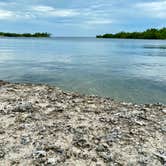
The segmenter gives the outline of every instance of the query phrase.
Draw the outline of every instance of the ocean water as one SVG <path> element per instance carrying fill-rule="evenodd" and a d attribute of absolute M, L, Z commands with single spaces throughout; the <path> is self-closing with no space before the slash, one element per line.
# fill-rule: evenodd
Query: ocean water
<path fill-rule="evenodd" d="M 0 38 L 0 79 L 13 82 L 18 82 L 23 83 L 27 82 L 34 83 L 45 83 L 58 86 L 65 90 L 78 92 L 84 94 L 97 95 L 110 97 L 117 100 L 138 103 L 156 103 L 158 102 L 166 104 L 166 41 L 162 40 L 139 40 L 107 39 L 85 38 L 51 38 L 47 39 L 23 38 Z"/>

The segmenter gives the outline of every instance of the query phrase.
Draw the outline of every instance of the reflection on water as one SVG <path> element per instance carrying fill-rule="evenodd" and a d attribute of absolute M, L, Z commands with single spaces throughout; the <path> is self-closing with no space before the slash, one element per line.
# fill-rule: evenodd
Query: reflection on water
<path fill-rule="evenodd" d="M 56 85 L 66 90 L 70 90 L 88 94 L 94 94 L 102 96 L 109 96 L 116 99 L 140 103 L 154 103 L 159 102 L 166 103 L 166 49 L 166 41 L 154 40 L 127 40 L 84 38 L 63 38 L 41 39 L 28 39 L 6 38 L 0 38 L 0 79 L 16 82 L 22 82 L 45 83 Z"/>
<path fill-rule="evenodd" d="M 151 49 L 166 49 L 166 46 L 161 46 L 163 45 L 159 46 L 147 45 L 148 46 L 144 46 L 144 48 Z"/>

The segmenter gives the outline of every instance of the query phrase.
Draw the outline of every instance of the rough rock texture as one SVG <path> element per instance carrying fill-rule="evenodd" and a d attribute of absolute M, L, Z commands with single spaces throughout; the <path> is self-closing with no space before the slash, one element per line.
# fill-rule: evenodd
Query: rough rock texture
<path fill-rule="evenodd" d="M 95 96 L 86 96 L 74 93 L 68 93 L 56 88 L 45 85 L 15 84 L 5 83 L 1 81 L 0 84 L 0 166 L 17 165 L 21 166 L 34 165 L 40 166 L 44 165 L 53 166 L 113 166 L 134 166 L 138 165 L 143 166 L 157 166 L 166 165 L 166 106 L 159 104 L 136 105 L 129 103 L 117 102 L 107 98 L 102 98 Z"/>

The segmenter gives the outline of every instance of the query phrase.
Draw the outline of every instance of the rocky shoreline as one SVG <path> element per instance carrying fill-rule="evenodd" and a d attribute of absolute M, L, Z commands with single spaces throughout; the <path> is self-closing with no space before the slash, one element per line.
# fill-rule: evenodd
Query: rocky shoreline
<path fill-rule="evenodd" d="M 144 166 L 159 166 L 166 165 L 166 106 L 161 104 L 153 104 L 137 105 L 129 103 L 119 102 L 113 100 L 109 98 L 103 98 L 95 96 L 87 96 L 74 93 L 65 92 L 58 88 L 52 86 L 27 84 L 16 84 L 0 81 L 0 166 L 5 166 L 16 165 L 22 166 L 33 165 L 40 166 L 44 165 L 53 166 L 126 166 L 133 166 L 137 165 Z"/>

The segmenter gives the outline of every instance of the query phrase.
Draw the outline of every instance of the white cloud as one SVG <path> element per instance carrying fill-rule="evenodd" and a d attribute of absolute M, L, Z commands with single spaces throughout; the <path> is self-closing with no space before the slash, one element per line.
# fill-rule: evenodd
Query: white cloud
<path fill-rule="evenodd" d="M 78 12 L 72 9 L 56 9 L 52 7 L 48 6 L 33 6 L 32 9 L 34 11 L 38 14 L 43 16 L 47 16 L 60 17 L 68 17 L 75 16 L 79 14 Z"/>
<path fill-rule="evenodd" d="M 97 19 L 99 20 L 95 19 L 97 20 L 89 20 L 85 22 L 88 24 L 112 24 L 114 22 L 112 20 L 106 19 Z"/>
<path fill-rule="evenodd" d="M 12 11 L 0 9 L 0 20 L 11 20 L 26 19 L 30 19 L 35 18 L 35 15 L 34 15 L 27 11 L 28 12 L 24 12 L 18 11 L 19 12 L 15 11 Z"/>
<path fill-rule="evenodd" d="M 70 17 L 75 16 L 79 14 L 76 10 L 72 9 L 56 9 L 52 7 L 48 6 L 28 6 L 23 9 L 15 10 L 18 8 L 13 8 L 7 9 L 7 4 L 9 5 L 8 3 L 4 3 L 0 2 L 0 20 L 12 20 L 29 19 L 39 18 L 50 17 Z"/>
<path fill-rule="evenodd" d="M 145 14 L 153 18 L 166 18 L 166 2 L 165 0 L 163 1 L 155 1 L 151 2 L 137 3 L 136 6 L 140 10 L 144 13 L 142 14 Z"/>
<path fill-rule="evenodd" d="M 0 20 L 10 19 L 14 17 L 15 14 L 11 11 L 5 10 L 0 9 Z"/>

